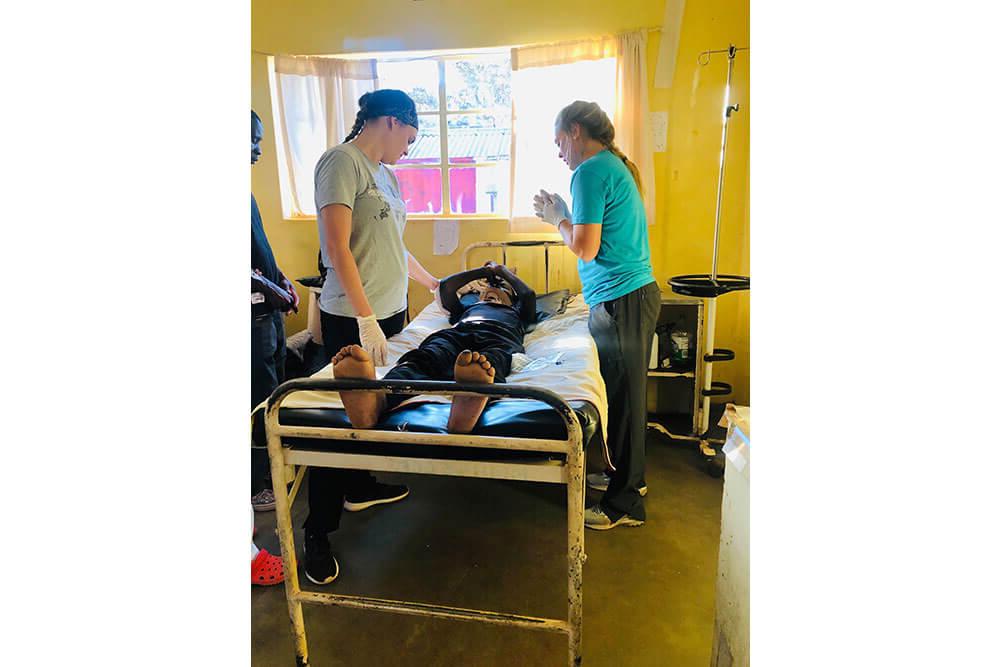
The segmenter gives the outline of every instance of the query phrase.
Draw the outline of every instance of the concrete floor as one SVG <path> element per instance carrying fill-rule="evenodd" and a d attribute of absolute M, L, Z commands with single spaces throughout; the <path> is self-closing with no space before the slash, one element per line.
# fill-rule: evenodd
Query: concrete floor
<path fill-rule="evenodd" d="M 556 485 L 443 477 L 379 474 L 379 480 L 407 483 L 412 495 L 400 503 L 346 515 L 331 542 L 342 568 L 339 579 L 328 587 L 315 587 L 300 574 L 305 589 L 406 600 L 565 619 L 566 578 L 565 490 Z M 701 472 L 695 443 L 676 443 L 650 432 L 647 443 L 648 522 L 643 526 L 585 533 L 583 664 L 593 667 L 705 667 L 710 663 L 722 482 Z M 472 667 L 565 666 L 567 645 L 562 635 L 481 624 L 307 605 L 304 609 L 311 666 L 367 667 L 452 666 Z M 252 587 L 252 664 L 259 667 L 294 665 L 294 652 L 283 587 Z M 278 553 L 273 512 L 257 514 L 257 545 Z M 305 489 L 293 509 L 295 527 L 300 527 L 306 511 Z M 296 543 L 301 550 L 302 532 L 296 529 Z M 591 451 L 589 467 L 600 469 Z M 588 491 L 588 505 L 599 497 Z"/>

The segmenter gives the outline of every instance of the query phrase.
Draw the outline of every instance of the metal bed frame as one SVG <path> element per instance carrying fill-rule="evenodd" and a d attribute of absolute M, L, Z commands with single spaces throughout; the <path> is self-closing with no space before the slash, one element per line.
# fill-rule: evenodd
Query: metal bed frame
<path fill-rule="evenodd" d="M 463 270 L 469 270 L 469 256 L 475 250 L 483 248 L 500 248 L 502 255 L 501 264 L 506 264 L 507 248 L 543 247 L 544 253 L 545 293 L 549 292 L 550 247 L 557 246 L 565 247 L 565 243 L 561 240 L 516 240 L 512 241 L 491 241 L 479 242 L 468 245 L 463 253 Z"/>
<path fill-rule="evenodd" d="M 308 652 L 302 604 L 328 605 L 493 624 L 565 634 L 568 642 L 568 666 L 582 665 L 582 568 L 586 558 L 584 551 L 584 456 L 581 425 L 575 411 L 555 393 L 539 387 L 499 385 L 479 385 L 440 381 L 329 379 L 295 379 L 278 386 L 267 401 L 265 428 L 273 480 L 284 480 L 286 464 L 301 466 L 291 493 L 283 484 L 275 484 L 276 517 L 283 562 L 286 597 L 294 638 L 297 666 L 308 666 Z M 567 620 L 525 616 L 516 614 L 405 601 L 304 591 L 300 588 L 290 509 L 306 466 L 516 480 L 564 484 L 567 490 Z M 407 395 L 470 395 L 534 399 L 550 405 L 562 419 L 566 430 L 566 439 L 481 436 L 466 434 L 441 434 L 290 425 L 281 423 L 278 415 L 284 400 L 291 394 L 306 391 L 343 391 L 355 389 Z M 281 438 L 293 438 L 396 443 L 548 453 L 566 459 L 523 461 L 456 460 L 440 457 L 411 457 L 346 453 L 284 446 Z M 536 241 L 486 242 L 469 245 L 463 254 L 463 267 L 467 267 L 470 252 L 476 248 L 500 247 L 506 257 L 506 247 L 544 247 L 546 268 L 545 285 L 548 292 L 548 248 L 562 241 Z"/>

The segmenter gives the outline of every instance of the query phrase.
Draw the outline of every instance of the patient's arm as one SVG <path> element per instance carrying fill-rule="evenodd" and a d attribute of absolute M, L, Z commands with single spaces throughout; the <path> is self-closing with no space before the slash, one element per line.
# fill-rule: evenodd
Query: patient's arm
<path fill-rule="evenodd" d="M 528 324 L 535 323 L 537 314 L 536 309 L 536 295 L 532 288 L 531 288 L 504 265 L 496 265 L 495 270 L 496 274 L 511 284 L 514 290 L 519 303 L 519 313 L 522 321 Z"/>
<path fill-rule="evenodd" d="M 484 266 L 454 274 L 440 281 L 438 289 L 442 305 L 452 316 L 460 316 L 464 310 L 457 293 L 460 288 L 472 281 L 482 279 L 492 275 L 492 270 Z"/>

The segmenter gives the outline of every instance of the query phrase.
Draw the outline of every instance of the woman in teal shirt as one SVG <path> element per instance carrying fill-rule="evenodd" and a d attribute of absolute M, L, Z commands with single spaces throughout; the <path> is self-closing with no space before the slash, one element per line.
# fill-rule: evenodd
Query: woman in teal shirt
<path fill-rule="evenodd" d="M 651 268 L 647 224 L 638 169 L 614 144 L 615 130 L 606 113 L 595 103 L 577 101 L 564 108 L 556 117 L 555 140 L 561 158 L 573 172 L 571 182 L 572 214 L 561 196 L 541 191 L 534 199 L 536 215 L 557 228 L 567 245 L 577 256 L 583 296 L 590 309 L 589 328 L 596 344 L 609 400 L 608 447 L 615 469 L 604 483 L 588 475 L 588 484 L 605 491 L 600 503 L 585 511 L 585 526 L 603 531 L 620 525 L 639 526 L 646 520 L 643 498 L 645 491 L 646 378 L 652 338 L 660 307 L 660 292 Z"/>

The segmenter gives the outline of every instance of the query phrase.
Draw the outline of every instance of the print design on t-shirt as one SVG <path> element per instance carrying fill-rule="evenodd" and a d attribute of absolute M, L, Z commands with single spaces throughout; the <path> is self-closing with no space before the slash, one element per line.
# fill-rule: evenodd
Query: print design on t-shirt
<path fill-rule="evenodd" d="M 385 220 L 390 216 L 391 210 L 389 204 L 384 195 L 378 187 L 370 184 L 363 192 L 358 195 L 358 198 L 366 198 L 379 199 L 381 206 L 378 216 L 380 220 Z"/>

